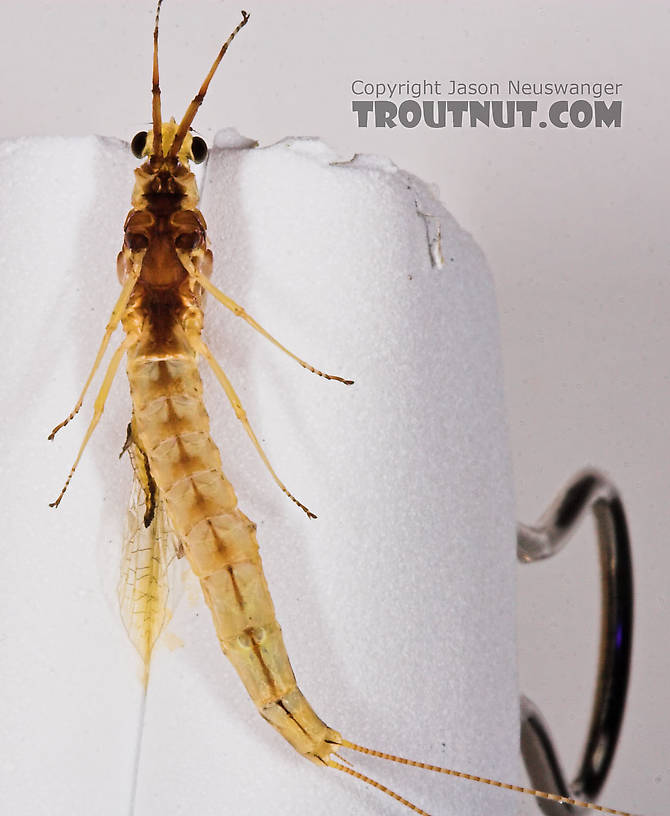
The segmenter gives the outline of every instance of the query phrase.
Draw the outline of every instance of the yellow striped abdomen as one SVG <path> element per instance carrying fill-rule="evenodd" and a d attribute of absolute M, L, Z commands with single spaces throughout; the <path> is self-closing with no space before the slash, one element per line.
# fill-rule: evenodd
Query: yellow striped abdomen
<path fill-rule="evenodd" d="M 209 435 L 209 419 L 202 400 L 202 386 L 194 354 L 178 324 L 161 347 L 146 332 L 128 354 L 128 373 L 133 403 L 133 436 L 147 457 L 151 474 L 166 503 L 168 514 L 195 574 L 199 577 L 222 649 L 233 664 L 261 715 L 271 723 L 300 753 L 317 762 L 327 759 L 340 742 L 340 735 L 325 725 L 317 716 L 296 685 L 263 570 L 257 544 L 254 524 L 238 509 L 235 491 L 223 474 L 219 452 Z"/>

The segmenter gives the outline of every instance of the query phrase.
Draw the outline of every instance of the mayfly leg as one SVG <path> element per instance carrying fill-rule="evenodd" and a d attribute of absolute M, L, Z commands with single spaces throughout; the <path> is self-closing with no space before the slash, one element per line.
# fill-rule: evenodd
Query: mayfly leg
<path fill-rule="evenodd" d="M 211 294 L 223 305 L 237 316 L 244 320 L 257 331 L 290 357 L 299 363 L 302 367 L 319 376 L 329 380 L 338 381 L 350 386 L 355 381 L 326 373 L 316 368 L 293 353 L 277 340 L 237 303 L 219 289 L 201 272 L 196 272 L 196 280 L 203 288 Z"/>
<path fill-rule="evenodd" d="M 279 478 L 270 463 L 248 420 L 246 413 L 237 394 L 224 371 L 206 344 L 202 339 L 198 331 L 187 332 L 188 340 L 193 349 L 205 358 L 222 386 L 237 417 L 240 421 L 262 460 L 276 483 L 289 499 L 305 512 L 309 519 L 314 519 L 318 517 L 311 511 L 290 492 Z"/>
<path fill-rule="evenodd" d="M 142 264 L 137 264 L 134 268 L 132 273 L 125 282 L 120 295 L 114 307 L 106 328 L 105 332 L 92 367 L 81 393 L 71 413 L 50 432 L 48 440 L 53 440 L 57 432 L 71 421 L 79 411 L 83 403 L 83 400 L 93 378 L 103 358 L 112 335 L 117 327 L 120 321 L 139 276 Z M 63 493 L 55 503 L 57 505 Z M 69 476 L 68 483 L 72 474 Z"/>
<path fill-rule="evenodd" d="M 102 415 L 107 397 L 121 360 L 127 349 L 137 342 L 137 336 L 129 333 L 116 350 L 110 361 L 94 405 L 94 412 L 74 463 L 57 498 L 48 505 L 52 507 L 57 507 L 66 491 L 81 458 L 85 448 Z"/>

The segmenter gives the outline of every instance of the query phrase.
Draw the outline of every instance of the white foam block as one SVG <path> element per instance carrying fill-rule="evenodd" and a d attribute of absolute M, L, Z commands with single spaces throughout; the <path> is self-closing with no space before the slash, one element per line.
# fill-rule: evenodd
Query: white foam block
<path fill-rule="evenodd" d="M 256 522 L 264 566 L 298 682 L 320 717 L 354 742 L 475 773 L 518 782 L 518 716 L 514 626 L 515 535 L 493 291 L 482 253 L 422 183 L 383 160 L 366 156 L 342 163 L 319 141 L 293 139 L 259 150 L 226 133 L 208 159 L 202 204 L 215 254 L 214 281 L 290 349 L 326 371 L 356 379 L 350 388 L 307 373 L 210 297 L 206 311 L 206 338 L 239 393 L 252 424 L 281 478 L 320 518 L 310 522 L 275 486 L 211 375 L 203 371 L 214 436 L 243 511 Z M 0 602 L 7 640 L 0 659 L 0 717 L 9 739 L 0 780 L 10 812 L 123 814 L 154 814 L 401 814 L 402 806 L 345 776 L 316 767 L 299 756 L 258 716 L 219 647 L 197 583 L 192 578 L 154 655 L 146 709 L 142 711 L 139 663 L 120 623 L 112 592 L 131 474 L 128 460 L 117 461 L 131 410 L 124 373 L 119 374 L 98 429 L 58 513 L 45 506 L 59 491 L 90 416 L 91 393 L 81 416 L 49 445 L 45 434 L 73 406 L 118 293 L 114 262 L 129 201 L 134 160 L 120 143 L 93 138 L 7 142 L 2 148 L 2 255 L 7 353 L 3 380 L 5 543 L 1 550 L 3 585 Z M 516 795 L 355 756 L 355 765 L 435 814 L 515 813 L 519 808 Z"/>

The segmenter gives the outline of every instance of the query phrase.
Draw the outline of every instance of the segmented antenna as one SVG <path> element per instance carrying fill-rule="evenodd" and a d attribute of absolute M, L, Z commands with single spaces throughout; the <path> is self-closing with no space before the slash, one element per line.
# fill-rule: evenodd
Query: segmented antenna
<path fill-rule="evenodd" d="M 163 160 L 162 137 L 162 129 L 161 106 L 159 78 L 158 45 L 158 37 L 160 12 L 163 0 L 158 0 L 156 10 L 154 31 L 153 34 L 153 60 L 152 83 L 152 111 L 153 143 L 152 156 L 159 161 Z"/>
<path fill-rule="evenodd" d="M 188 107 L 180 123 L 169 151 L 167 158 L 176 157 L 180 150 L 184 139 L 206 94 L 209 85 L 222 59 L 230 44 L 239 31 L 244 27 L 250 18 L 250 16 L 246 11 L 242 10 L 242 21 L 237 25 L 221 48 L 198 92 Z"/>

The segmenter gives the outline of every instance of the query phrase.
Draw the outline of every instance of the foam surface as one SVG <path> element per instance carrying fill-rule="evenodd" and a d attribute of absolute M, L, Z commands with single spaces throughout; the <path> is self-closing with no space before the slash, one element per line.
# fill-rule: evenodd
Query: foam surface
<path fill-rule="evenodd" d="M 202 204 L 215 254 L 214 281 L 289 348 L 319 368 L 357 380 L 352 388 L 314 378 L 211 299 L 206 310 L 206 339 L 228 374 L 274 467 L 291 490 L 320 517 L 311 523 L 276 489 L 213 378 L 203 371 L 214 436 L 243 511 L 256 521 L 265 569 L 298 682 L 319 715 L 351 741 L 511 782 L 518 780 L 518 720 L 514 630 L 514 526 L 493 288 L 480 251 L 423 184 L 375 156 L 341 162 L 320 141 L 293 139 L 259 150 L 227 133 L 208 159 Z M 2 145 L 2 256 L 8 325 L 2 405 L 6 431 L 3 494 L 8 511 L 3 559 L 2 615 L 8 640 L 0 664 L 2 721 L 10 738 L 0 785 L 13 812 L 63 814 L 272 814 L 402 813 L 401 806 L 339 774 L 326 772 L 299 758 L 257 714 L 218 646 L 198 585 L 191 581 L 155 654 L 145 712 L 138 662 L 121 626 L 113 594 L 131 467 L 117 460 L 130 410 L 124 373 L 119 372 L 103 418 L 58 513 L 48 509 L 70 467 L 92 408 L 91 394 L 79 419 L 48 444 L 47 431 L 69 411 L 85 377 L 119 289 L 114 268 L 136 162 L 121 143 L 91 138 L 25 140 Z M 515 813 L 518 796 L 356 757 L 356 765 L 434 814 Z M 145 716 L 135 785 L 138 730 Z"/>

